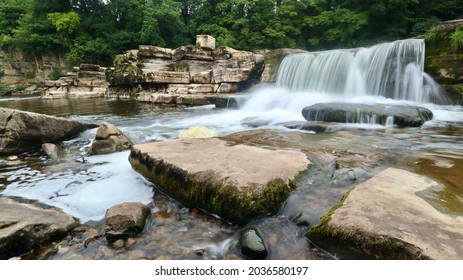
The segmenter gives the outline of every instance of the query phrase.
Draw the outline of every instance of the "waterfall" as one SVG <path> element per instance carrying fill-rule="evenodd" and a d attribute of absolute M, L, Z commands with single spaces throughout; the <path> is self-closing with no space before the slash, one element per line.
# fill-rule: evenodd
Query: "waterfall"
<path fill-rule="evenodd" d="M 368 96 L 376 96 L 399 100 L 405 100 L 423 103 L 432 102 L 443 103 L 438 84 L 424 71 L 425 44 L 423 39 L 409 39 L 376 45 L 368 48 L 348 49 L 288 55 L 282 62 L 277 75 L 277 86 L 285 88 L 292 92 L 316 92 L 333 96 L 355 97 Z"/>

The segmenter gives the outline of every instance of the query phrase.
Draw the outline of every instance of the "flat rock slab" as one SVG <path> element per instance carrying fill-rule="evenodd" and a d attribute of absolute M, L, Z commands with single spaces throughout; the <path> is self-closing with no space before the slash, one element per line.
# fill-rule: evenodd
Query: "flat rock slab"
<path fill-rule="evenodd" d="M 309 236 L 317 238 L 322 236 L 332 238 L 350 244 L 379 258 L 394 259 L 463 259 L 463 216 L 451 216 L 438 211 L 419 196 L 419 192 L 440 186 L 436 182 L 426 177 L 414 174 L 404 170 L 390 168 L 383 171 L 369 180 L 357 186 L 350 192 L 341 205 L 329 214 L 322 218 L 320 223 L 309 231 Z"/>
<path fill-rule="evenodd" d="M 0 196 L 0 259 L 6 259 L 26 253 L 30 250 L 58 239 L 66 235 L 68 231 L 79 224 L 73 217 L 66 214 L 55 208 L 44 209 L 37 205 L 18 201 L 10 198 Z"/>
<path fill-rule="evenodd" d="M 194 139 L 157 142 L 138 145 L 133 146 L 129 160 L 135 170 L 157 185 L 159 189 L 188 206 L 198 208 L 216 214 L 226 220 L 234 223 L 243 224 L 258 218 L 275 214 L 295 186 L 293 181 L 300 172 L 307 169 L 309 162 L 305 154 L 299 151 L 281 150 L 271 150 L 245 145 L 230 145 L 224 140 L 218 138 Z"/>
<path fill-rule="evenodd" d="M 392 117 L 393 124 L 399 127 L 418 127 L 422 125 L 427 121 L 432 119 L 433 115 L 431 111 L 425 108 L 417 106 L 396 104 L 372 104 L 350 103 L 319 103 L 303 108 L 302 113 L 304 118 L 309 121 L 319 121 L 345 123 L 361 123 L 386 125 L 390 118 Z"/>

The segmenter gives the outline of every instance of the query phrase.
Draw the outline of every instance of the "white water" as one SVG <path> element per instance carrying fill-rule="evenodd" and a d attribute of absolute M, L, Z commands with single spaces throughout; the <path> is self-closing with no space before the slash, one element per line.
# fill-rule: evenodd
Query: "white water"
<path fill-rule="evenodd" d="M 287 56 L 283 61 L 279 69 L 277 80 L 277 86 L 287 88 L 292 92 L 318 92 L 329 95 L 350 97 L 369 96 L 377 96 L 389 98 L 396 100 L 405 100 L 423 103 L 432 102 L 442 102 L 438 86 L 429 75 L 424 72 L 425 45 L 422 39 L 409 39 L 376 45 L 369 48 L 365 48 L 341 50 L 334 50 L 321 52 L 296 54 Z"/>

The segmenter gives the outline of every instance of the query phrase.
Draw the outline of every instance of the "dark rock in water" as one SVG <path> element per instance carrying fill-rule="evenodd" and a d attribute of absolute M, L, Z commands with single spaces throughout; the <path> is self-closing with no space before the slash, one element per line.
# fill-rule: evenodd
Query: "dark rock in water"
<path fill-rule="evenodd" d="M 86 124 L 75 121 L 39 114 L 4 108 L 0 108 L 0 155 L 6 155 L 17 154 L 40 147 L 44 143 L 52 143 L 68 139 L 87 129 L 97 127 L 92 124 Z"/>
<path fill-rule="evenodd" d="M 431 111 L 425 108 L 411 105 L 383 104 L 369 104 L 347 103 L 319 103 L 302 109 L 302 114 L 306 120 L 311 121 L 337 122 L 340 123 L 366 123 L 386 125 L 388 118 L 393 118 L 392 123 L 399 127 L 420 127 L 424 122 L 432 119 L 433 115 Z"/>
<path fill-rule="evenodd" d="M 66 235 L 70 230 L 79 224 L 73 217 L 66 214 L 55 208 L 44 208 L 37 204 L 33 204 L 27 201 L 22 201 L 0 196 L 0 259 L 6 259 L 26 253 L 40 246 L 59 239 Z"/>
<path fill-rule="evenodd" d="M 128 137 L 115 126 L 107 122 L 103 122 L 98 129 L 94 140 L 92 143 L 89 155 L 106 154 L 121 151 L 130 148 L 133 144 Z"/>
<path fill-rule="evenodd" d="M 265 259 L 268 254 L 266 247 L 262 238 L 258 232 L 256 228 L 251 228 L 243 231 L 241 234 L 240 240 L 241 252 L 245 257 L 256 260 L 261 259 Z"/>
<path fill-rule="evenodd" d="M 116 240 L 122 238 L 127 238 L 139 234 L 143 229 L 145 225 L 146 220 L 151 211 L 149 207 L 141 203 L 137 202 L 127 202 L 114 206 L 107 210 L 105 220 L 106 221 L 105 230 L 107 240 Z"/>

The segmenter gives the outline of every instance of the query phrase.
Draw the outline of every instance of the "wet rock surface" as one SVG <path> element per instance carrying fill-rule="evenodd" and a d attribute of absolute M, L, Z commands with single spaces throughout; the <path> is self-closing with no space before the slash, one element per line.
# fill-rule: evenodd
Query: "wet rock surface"
<path fill-rule="evenodd" d="M 17 154 L 40 147 L 44 143 L 48 143 L 62 141 L 70 138 L 87 129 L 95 127 L 95 125 L 82 123 L 75 121 L 45 115 L 5 108 L 0 108 L 0 155 L 6 155 Z"/>
<path fill-rule="evenodd" d="M 369 180 L 356 186 L 341 203 L 322 219 L 320 223 L 309 231 L 309 238 L 324 238 L 328 237 L 338 241 L 350 244 L 355 247 L 379 258 L 404 259 L 463 259 L 463 249 L 461 245 L 463 241 L 463 222 L 460 217 L 440 212 L 418 195 L 426 190 L 438 187 L 438 183 L 428 178 L 400 169 L 390 168 L 383 171 Z"/>
<path fill-rule="evenodd" d="M 107 210 L 105 220 L 105 229 L 106 239 L 110 241 L 116 240 L 120 238 L 127 238 L 139 234 L 143 229 L 145 225 L 146 220 L 151 211 L 149 207 L 141 203 L 137 202 L 128 202 L 116 205 Z"/>
<path fill-rule="evenodd" d="M 311 121 L 337 122 L 340 123 L 368 123 L 386 125 L 389 117 L 393 118 L 391 123 L 399 127 L 418 127 L 422 125 L 427 121 L 432 119 L 433 115 L 431 111 L 425 108 L 416 106 L 408 105 L 378 104 L 341 103 L 320 103 L 303 108 L 302 114 L 306 120 Z"/>
<path fill-rule="evenodd" d="M 226 220 L 240 224 L 245 223 L 257 218 L 275 214 L 294 186 L 293 182 L 296 176 L 307 168 L 309 162 L 304 154 L 298 151 L 282 150 L 271 150 L 244 145 L 230 145 L 225 141 L 218 138 L 207 138 L 205 139 L 192 139 L 180 141 L 167 141 L 135 145 L 132 149 L 129 159 L 134 169 L 153 182 L 163 191 L 189 206 L 200 208 L 218 215 Z"/>
<path fill-rule="evenodd" d="M 117 152 L 128 149 L 133 145 L 132 141 L 121 131 L 117 127 L 112 124 L 103 121 L 100 125 L 96 133 L 95 138 L 92 143 L 89 153 L 89 155 L 107 154 L 110 153 Z"/>
<path fill-rule="evenodd" d="M 261 237 L 256 228 L 245 229 L 241 234 L 240 243 L 241 249 L 241 253 L 247 258 L 256 260 L 259 259 L 265 259 L 268 255 L 266 247 Z"/>
<path fill-rule="evenodd" d="M 24 254 L 42 245 L 49 243 L 65 236 L 70 230 L 79 224 L 73 217 L 66 214 L 55 208 L 44 208 L 29 201 L 22 200 L 20 201 L 5 197 L 0 196 L 0 233 L 0 259 L 6 259 Z"/>

